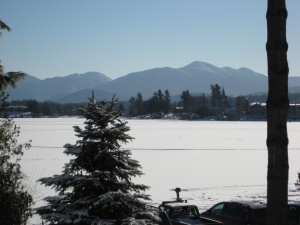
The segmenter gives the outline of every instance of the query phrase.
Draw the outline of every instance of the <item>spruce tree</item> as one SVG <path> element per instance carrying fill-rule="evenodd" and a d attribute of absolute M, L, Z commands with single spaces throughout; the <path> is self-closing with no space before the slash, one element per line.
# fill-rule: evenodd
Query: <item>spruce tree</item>
<path fill-rule="evenodd" d="M 57 196 L 45 198 L 49 205 L 36 209 L 42 218 L 51 224 L 80 224 L 84 225 L 99 224 L 105 221 L 109 221 L 120 224 L 134 221 L 136 219 L 147 219 L 154 222 L 159 221 L 157 213 L 148 211 L 146 202 L 151 199 L 144 192 L 150 187 L 140 184 L 134 184 L 131 178 L 142 175 L 139 162 L 131 158 L 131 151 L 123 149 L 123 145 L 134 139 L 126 133 L 130 130 L 126 121 L 122 120 L 121 116 L 121 112 L 115 110 L 115 106 L 118 102 L 114 98 L 109 102 L 104 100 L 100 102 L 96 101 L 93 95 L 89 100 L 87 108 L 79 108 L 85 118 L 84 127 L 75 126 L 74 130 L 78 139 L 76 144 L 67 144 L 64 146 L 65 150 L 65 154 L 74 156 L 65 166 L 62 174 L 40 179 L 39 181 L 46 186 L 52 186 L 59 193 Z"/>
<path fill-rule="evenodd" d="M 23 148 L 30 148 L 30 143 L 23 144 L 21 145 L 16 142 L 20 132 L 18 127 L 17 127 L 12 119 L 7 116 L 6 112 L 8 95 L 3 90 L 0 93 L 0 161 L 0 225 L 17 225 L 26 224 L 26 221 L 32 216 L 32 210 L 33 200 L 24 183 L 24 176 L 21 170 L 20 161 L 23 154 Z"/>

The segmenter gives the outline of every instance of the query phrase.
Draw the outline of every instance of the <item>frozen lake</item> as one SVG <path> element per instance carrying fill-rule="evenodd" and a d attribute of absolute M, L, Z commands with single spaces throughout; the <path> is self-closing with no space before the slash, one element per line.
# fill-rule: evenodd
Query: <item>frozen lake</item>
<path fill-rule="evenodd" d="M 147 193 L 151 195 L 153 205 L 159 204 L 163 200 L 169 200 L 175 197 L 174 188 L 178 187 L 182 189 L 181 196 L 198 206 L 200 212 L 220 201 L 238 199 L 253 199 L 265 201 L 266 197 L 267 154 L 266 139 L 267 122 L 184 121 L 178 120 L 128 120 L 128 124 L 131 129 L 130 134 L 135 139 L 123 147 L 132 150 L 132 158 L 138 160 L 143 168 L 144 176 L 135 179 L 135 182 L 145 184 L 151 187 Z M 69 158 L 63 154 L 64 149 L 62 146 L 67 143 L 75 143 L 77 139 L 72 127 L 83 124 L 84 119 L 74 118 L 44 118 L 42 119 L 15 119 L 16 124 L 21 127 L 20 144 L 32 139 L 32 147 L 26 152 L 21 162 L 23 171 L 27 174 L 30 180 L 29 185 L 33 188 L 37 207 L 45 203 L 41 200 L 47 196 L 54 194 L 53 190 L 40 185 L 35 181 L 39 178 L 61 173 L 64 163 L 68 162 Z M 297 179 L 297 174 L 300 169 L 300 122 L 295 122 L 288 123 L 290 176 L 289 177 L 289 200 L 300 201 L 300 192 L 293 186 Z M 36 215 L 29 224 L 39 223 L 39 219 Z"/>

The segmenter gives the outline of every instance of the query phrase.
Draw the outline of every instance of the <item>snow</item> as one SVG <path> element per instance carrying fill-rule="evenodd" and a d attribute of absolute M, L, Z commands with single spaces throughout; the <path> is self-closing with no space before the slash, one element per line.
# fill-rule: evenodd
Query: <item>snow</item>
<path fill-rule="evenodd" d="M 266 201 L 267 154 L 266 139 L 266 132 L 267 126 L 266 122 L 187 121 L 175 120 L 128 120 L 128 124 L 131 129 L 129 133 L 134 139 L 123 147 L 132 151 L 132 159 L 138 160 L 142 167 L 144 175 L 140 177 L 134 178 L 134 182 L 147 185 L 151 188 L 146 192 L 152 196 L 151 205 L 158 205 L 163 201 L 175 199 L 176 195 L 174 188 L 181 187 L 180 197 L 188 200 L 188 203 L 196 204 L 201 212 L 220 201 L 237 199 L 242 200 L 253 200 Z M 41 199 L 56 194 L 50 187 L 46 187 L 35 182 L 40 178 L 60 174 L 64 165 L 71 157 L 63 153 L 65 149 L 62 147 L 67 143 L 74 144 L 78 140 L 74 133 L 73 126 L 83 126 L 84 119 L 78 118 L 26 118 L 14 120 L 21 128 L 19 144 L 32 140 L 32 147 L 26 151 L 21 162 L 22 168 L 29 178 L 28 185 L 36 200 L 36 206 L 41 206 L 46 203 Z M 300 159 L 300 122 L 288 122 L 290 175 L 289 180 L 289 200 L 300 201 L 300 192 L 296 189 L 294 184 L 297 179 L 297 174 L 300 169 L 299 163 Z M 40 223 L 40 218 L 36 215 L 29 221 L 30 225 Z"/>

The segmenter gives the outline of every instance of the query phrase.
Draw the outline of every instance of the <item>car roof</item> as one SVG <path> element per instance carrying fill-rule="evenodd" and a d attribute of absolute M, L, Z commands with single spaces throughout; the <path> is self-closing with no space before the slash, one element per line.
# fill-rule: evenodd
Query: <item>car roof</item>
<path fill-rule="evenodd" d="M 254 201 L 254 200 L 252 201 L 248 200 L 250 201 L 242 200 L 235 200 L 231 201 L 226 201 L 232 203 L 239 204 L 250 207 L 250 208 L 255 209 L 266 208 L 267 206 L 268 205 L 264 202 L 260 201 Z M 290 206 L 295 206 L 300 207 L 300 202 L 291 202 L 287 204 Z M 224 201 L 223 203 L 225 203 Z"/>
<path fill-rule="evenodd" d="M 265 202 L 257 201 L 252 201 L 248 200 L 250 201 L 242 200 L 236 200 L 232 201 L 226 201 L 221 203 L 231 203 L 244 206 L 248 207 L 252 209 L 259 209 L 266 208 L 267 206 Z"/>
<path fill-rule="evenodd" d="M 185 203 L 181 202 L 170 202 L 162 204 L 163 205 L 173 207 L 178 207 L 187 206 L 196 207 L 196 205 L 192 204 Z"/>

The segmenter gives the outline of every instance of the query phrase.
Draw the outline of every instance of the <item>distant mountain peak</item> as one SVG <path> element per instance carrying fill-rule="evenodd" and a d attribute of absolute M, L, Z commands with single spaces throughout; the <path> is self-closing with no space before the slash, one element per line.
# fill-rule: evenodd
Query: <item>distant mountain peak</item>
<path fill-rule="evenodd" d="M 247 68 L 234 69 L 229 67 L 221 68 L 205 62 L 195 61 L 185 66 L 180 68 L 162 67 L 131 73 L 113 80 L 103 74 L 96 72 L 88 72 L 81 74 L 76 73 L 63 77 L 50 78 L 43 80 L 30 76 L 23 81 L 20 81 L 16 89 L 8 89 L 11 100 L 30 99 L 35 99 L 41 101 L 47 100 L 65 102 L 71 102 L 82 101 L 89 96 L 92 90 L 97 90 L 99 99 L 109 99 L 113 94 L 117 94 L 119 100 L 127 101 L 133 96 L 140 92 L 145 100 L 150 97 L 158 90 L 168 90 L 172 96 L 181 94 L 183 90 L 188 90 L 192 93 L 210 93 L 210 88 L 211 84 L 218 84 L 225 88 L 226 94 L 234 96 L 262 92 L 266 92 L 268 85 L 267 76 L 255 72 Z M 300 86 L 300 77 L 289 77 L 289 82 L 290 88 L 294 86 Z"/>
<path fill-rule="evenodd" d="M 195 61 L 181 68 L 178 69 L 189 70 L 197 70 L 206 71 L 215 72 L 221 69 L 221 68 L 218 67 L 206 62 L 199 61 Z"/>
<path fill-rule="evenodd" d="M 196 68 L 211 67 L 216 67 L 206 62 L 198 61 L 193 61 L 193 62 L 183 67 L 184 68 Z"/>

